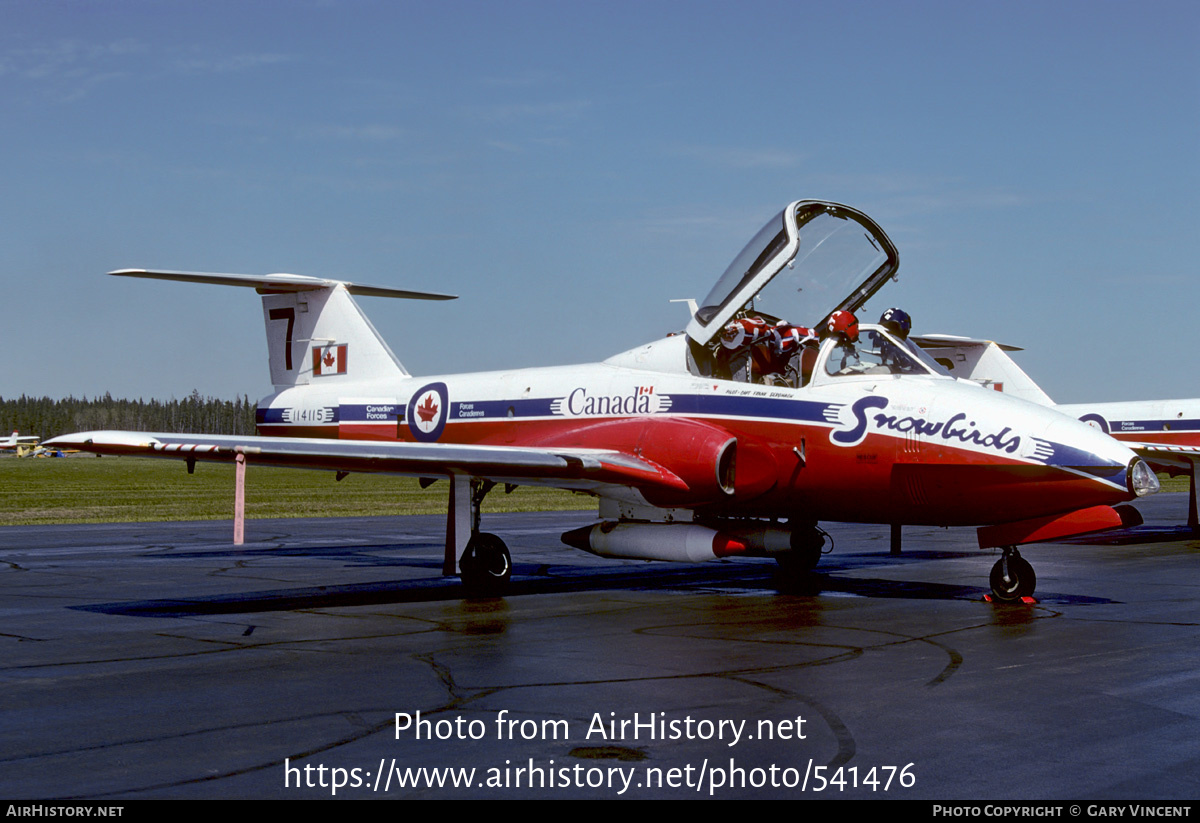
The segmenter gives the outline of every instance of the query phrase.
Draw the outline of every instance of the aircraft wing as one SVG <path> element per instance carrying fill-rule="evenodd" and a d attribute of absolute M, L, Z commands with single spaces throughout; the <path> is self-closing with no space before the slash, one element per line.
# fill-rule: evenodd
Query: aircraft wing
<path fill-rule="evenodd" d="M 1186 468 L 1190 466 L 1192 460 L 1200 460 L 1200 446 L 1176 445 L 1158 443 L 1126 441 L 1122 439 L 1121 442 L 1153 465 L 1158 464 L 1172 464 Z"/>
<path fill-rule="evenodd" d="M 505 446 L 245 436 L 157 433 L 122 431 L 95 431 L 64 435 L 45 442 L 45 447 L 77 449 L 98 454 L 140 456 L 199 461 L 233 462 L 241 452 L 249 464 L 355 472 L 387 473 L 412 476 L 447 476 L 457 474 L 506 482 L 530 482 L 567 488 L 592 489 L 606 485 L 630 486 L 663 492 L 688 491 L 688 483 L 660 465 L 617 450 L 581 448 L 538 448 Z"/>

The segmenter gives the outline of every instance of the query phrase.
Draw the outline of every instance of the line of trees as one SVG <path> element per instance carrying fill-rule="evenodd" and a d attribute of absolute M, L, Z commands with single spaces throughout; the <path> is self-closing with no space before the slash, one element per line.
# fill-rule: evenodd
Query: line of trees
<path fill-rule="evenodd" d="M 109 394 L 91 399 L 70 397 L 57 400 L 46 397 L 0 398 L 0 436 L 6 436 L 14 430 L 46 439 L 71 432 L 108 429 L 121 430 L 251 435 L 255 433 L 255 406 L 246 395 L 232 401 L 202 396 L 195 389 L 190 396 L 181 400 L 172 399 L 168 401 L 115 399 Z"/>

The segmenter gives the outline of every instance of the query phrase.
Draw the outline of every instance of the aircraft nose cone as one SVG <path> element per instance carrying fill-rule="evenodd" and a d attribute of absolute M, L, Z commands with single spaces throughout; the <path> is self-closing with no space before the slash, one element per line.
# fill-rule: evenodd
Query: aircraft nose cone
<path fill-rule="evenodd" d="M 1048 416 L 1044 429 L 1033 437 L 1034 458 L 1044 460 L 1045 464 L 1075 475 L 1082 481 L 1090 480 L 1097 496 L 1110 499 L 1095 502 L 1112 502 L 1113 497 L 1127 500 L 1155 492 L 1159 487 L 1157 478 L 1149 466 L 1123 443 L 1098 430 L 1065 415 L 1046 409 L 1041 412 Z"/>
<path fill-rule="evenodd" d="M 935 491 L 942 510 L 956 511 L 962 522 L 978 524 L 1023 521 L 1101 506 L 1114 506 L 1151 492 L 1156 483 L 1151 473 L 1128 447 L 1108 435 L 1058 411 L 1011 398 L 987 396 L 986 410 L 978 404 L 963 425 L 972 424 L 987 459 L 972 466 L 902 466 L 897 467 L 898 488 L 912 498 L 901 501 L 908 507 L 919 506 L 923 497 L 933 501 Z M 955 397 L 960 407 L 967 408 L 967 400 Z M 934 511 L 923 513 L 927 519 L 934 519 Z M 960 425 L 951 431 L 959 437 Z"/>
<path fill-rule="evenodd" d="M 1146 462 L 1140 458 L 1135 458 L 1130 464 L 1127 474 L 1131 492 L 1140 497 L 1158 492 L 1160 488 L 1160 484 L 1156 475 Z"/>

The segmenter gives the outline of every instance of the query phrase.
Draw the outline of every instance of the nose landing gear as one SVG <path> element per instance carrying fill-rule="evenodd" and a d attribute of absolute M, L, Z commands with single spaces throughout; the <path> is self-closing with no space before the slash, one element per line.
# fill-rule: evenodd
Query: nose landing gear
<path fill-rule="evenodd" d="M 1023 598 L 1032 596 L 1036 583 L 1036 577 L 1033 567 L 1020 554 L 1015 546 L 1007 546 L 1002 549 L 1003 555 L 992 568 L 989 578 L 993 597 L 999 602 L 1006 603 L 1018 602 Z"/>

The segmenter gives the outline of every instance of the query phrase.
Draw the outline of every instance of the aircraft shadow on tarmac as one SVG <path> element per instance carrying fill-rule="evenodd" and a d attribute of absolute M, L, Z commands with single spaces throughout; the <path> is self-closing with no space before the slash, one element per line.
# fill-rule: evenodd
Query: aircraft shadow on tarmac
<path fill-rule="evenodd" d="M 1075 537 L 1057 541 L 1062 543 L 1074 545 L 1108 545 L 1112 546 L 1187 541 L 1196 541 L 1200 547 L 1200 533 L 1185 525 L 1166 526 L 1144 525 L 1138 527 Z"/>
<path fill-rule="evenodd" d="M 987 590 L 981 587 L 874 577 L 850 577 L 837 574 L 866 564 L 879 565 L 880 553 L 841 555 L 800 581 L 784 581 L 773 562 L 736 562 L 692 565 L 600 567 L 535 564 L 517 565 L 503 597 L 613 590 L 633 591 L 675 589 L 698 592 L 712 591 L 807 597 L 822 595 L 930 600 L 982 600 Z M 172 617 L 281 611 L 472 599 L 456 578 L 439 576 L 425 579 L 385 580 L 350 584 L 285 588 L 200 597 L 166 598 L 72 606 L 78 610 L 123 616 Z M 314 555 L 343 555 L 350 562 L 369 559 L 362 553 L 376 547 L 358 546 L 316 551 L 310 547 L 283 553 Z M 978 556 L 975 552 L 915 551 L 886 561 L 892 563 Z M 426 557 L 401 560 L 374 557 L 374 564 L 439 569 L 439 561 Z M 1044 594 L 1041 602 L 1105 604 L 1107 599 L 1073 595 Z M 215 555 L 219 552 L 195 552 L 190 556 Z M 175 560 L 190 555 L 173 553 Z"/>

